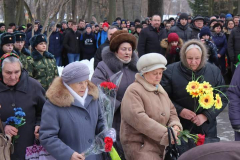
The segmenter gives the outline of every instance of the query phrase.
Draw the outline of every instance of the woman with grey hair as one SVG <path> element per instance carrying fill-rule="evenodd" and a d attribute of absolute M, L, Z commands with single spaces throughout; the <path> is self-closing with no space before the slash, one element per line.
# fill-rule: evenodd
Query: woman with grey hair
<path fill-rule="evenodd" d="M 5 53 L 0 59 L 0 107 L 0 111 L 1 119 L 3 122 L 4 129 L 6 134 L 10 136 L 15 136 L 19 135 L 19 138 L 14 141 L 14 152 L 11 156 L 11 160 L 25 159 L 25 155 L 26 147 L 34 145 L 34 140 L 39 138 L 39 134 L 38 134 L 41 118 L 41 113 L 43 105 L 45 102 L 45 92 L 40 83 L 36 80 L 28 76 L 27 70 L 22 69 L 22 65 L 18 58 L 20 58 L 16 54 L 12 53 Z M 24 117 L 26 120 L 26 124 L 18 128 L 18 129 L 10 125 L 6 125 L 7 118 L 14 116 L 14 108 L 22 108 L 23 112 L 27 115 Z"/>
<path fill-rule="evenodd" d="M 85 158 L 83 152 L 89 148 L 93 142 L 96 135 L 101 132 L 104 128 L 103 116 L 102 116 L 98 101 L 98 89 L 93 83 L 88 80 L 90 72 L 87 65 L 80 62 L 73 62 L 66 66 L 63 70 L 61 77 L 54 78 L 55 79 L 46 93 L 46 96 L 48 99 L 44 105 L 43 109 L 41 126 L 40 131 L 40 142 L 44 147 L 52 156 L 58 160 L 84 160 Z M 86 158 L 86 160 L 100 160 L 102 159 L 101 155 L 93 155 Z"/>
<path fill-rule="evenodd" d="M 167 127 L 173 127 L 176 137 L 178 132 L 178 131 L 182 130 L 182 125 L 181 125 L 175 108 L 172 103 L 167 94 L 160 84 L 162 74 L 166 68 L 167 61 L 165 57 L 158 53 L 149 53 L 142 56 L 137 63 L 137 68 L 140 73 L 135 73 L 135 82 L 130 85 L 126 91 L 123 98 L 121 108 L 121 123 L 120 138 L 125 154 L 127 160 L 162 160 L 164 155 L 164 151 L 165 147 L 169 144 L 168 137 Z"/>
<path fill-rule="evenodd" d="M 161 83 L 163 87 L 167 92 L 175 107 L 180 118 L 181 123 L 184 129 L 190 130 L 191 133 L 199 134 L 199 133 L 203 134 L 204 133 L 206 137 L 217 139 L 217 131 L 216 127 L 217 125 L 216 118 L 222 110 L 226 107 L 227 103 L 227 99 L 221 95 L 223 105 L 221 109 L 217 110 L 212 109 L 205 109 L 201 108 L 196 111 L 196 110 L 199 105 L 197 101 L 187 92 L 186 87 L 190 81 L 193 81 L 192 76 L 195 75 L 196 79 L 201 76 L 204 77 L 199 79 L 199 82 L 207 81 L 213 87 L 220 86 L 225 84 L 224 80 L 218 67 L 214 65 L 207 62 L 207 51 L 204 45 L 201 41 L 197 40 L 190 40 L 183 45 L 181 49 L 180 54 L 181 61 L 171 64 L 163 75 L 163 79 Z M 225 93 L 225 88 L 217 88 L 224 93 Z"/>

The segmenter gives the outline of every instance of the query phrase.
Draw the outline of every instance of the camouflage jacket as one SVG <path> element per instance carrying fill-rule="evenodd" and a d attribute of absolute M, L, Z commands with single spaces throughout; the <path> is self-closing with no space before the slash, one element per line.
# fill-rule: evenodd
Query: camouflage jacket
<path fill-rule="evenodd" d="M 47 90 L 54 79 L 54 78 L 58 76 L 58 72 L 56 64 L 56 61 L 54 57 L 51 53 L 45 51 L 42 56 L 38 51 L 34 50 L 31 54 L 31 55 L 33 59 L 33 78 L 39 81 L 45 90 Z"/>
<path fill-rule="evenodd" d="M 29 50 L 24 47 L 21 51 L 21 52 L 20 54 L 19 50 L 15 49 L 15 51 L 19 56 L 19 58 L 23 66 L 23 68 L 27 70 L 28 71 L 28 75 L 32 77 L 33 77 L 33 58 L 32 58 Z"/>

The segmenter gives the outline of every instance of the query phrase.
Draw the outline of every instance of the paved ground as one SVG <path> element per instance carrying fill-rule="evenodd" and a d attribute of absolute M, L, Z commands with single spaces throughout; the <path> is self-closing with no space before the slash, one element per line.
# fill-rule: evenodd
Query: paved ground
<path fill-rule="evenodd" d="M 218 122 L 217 128 L 218 132 L 218 136 L 221 140 L 222 141 L 234 141 L 234 132 L 232 128 L 229 120 L 228 111 L 228 107 L 226 107 L 217 118 L 217 124 Z"/>

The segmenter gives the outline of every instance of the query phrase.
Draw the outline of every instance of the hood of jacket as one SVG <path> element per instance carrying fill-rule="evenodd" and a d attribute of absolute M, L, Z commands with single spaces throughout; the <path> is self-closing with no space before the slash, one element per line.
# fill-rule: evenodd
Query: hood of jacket
<path fill-rule="evenodd" d="M 160 44 L 162 48 L 168 48 L 168 44 L 169 46 L 168 42 L 168 38 L 166 38 L 162 40 Z M 178 43 L 179 48 L 180 47 L 182 47 L 183 43 L 183 41 L 180 37 Z"/>
<path fill-rule="evenodd" d="M 46 93 L 46 97 L 48 98 L 50 102 L 59 107 L 70 107 L 73 102 L 74 102 L 74 98 L 68 90 L 64 85 L 61 77 L 56 77 L 53 82 L 49 88 Z M 88 95 L 90 95 L 92 96 L 94 100 L 98 99 L 98 90 L 97 86 L 95 86 L 92 82 L 88 81 Z"/>
<path fill-rule="evenodd" d="M 125 64 L 118 59 L 115 54 L 111 50 L 110 52 L 109 46 L 105 47 L 104 46 L 102 53 L 102 58 L 104 63 L 105 61 L 105 63 L 109 68 L 112 72 L 116 73 L 121 70 L 124 66 L 125 65 L 127 65 L 130 70 L 138 72 L 136 71 L 138 71 L 136 67 L 136 66 L 138 59 L 138 58 L 135 52 L 133 51 L 132 55 L 131 60 L 128 64 Z"/>
<path fill-rule="evenodd" d="M 53 59 L 54 58 L 54 54 L 53 56 L 50 52 L 45 51 L 42 56 L 37 50 L 33 50 L 33 53 L 32 51 L 31 55 L 34 61 L 37 61 L 42 59 L 44 55 L 47 59 L 48 58 Z"/>

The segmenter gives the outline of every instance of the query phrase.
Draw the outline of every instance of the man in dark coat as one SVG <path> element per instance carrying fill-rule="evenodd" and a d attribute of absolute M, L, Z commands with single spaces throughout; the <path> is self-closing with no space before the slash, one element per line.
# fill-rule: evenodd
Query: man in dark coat
<path fill-rule="evenodd" d="M 21 108 L 26 115 L 25 119 L 27 123 L 17 129 L 13 126 L 4 124 L 4 129 L 6 134 L 13 136 L 19 135 L 20 137 L 15 141 L 14 146 L 14 154 L 11 155 L 11 160 L 21 160 L 25 159 L 26 147 L 30 146 L 34 144 L 34 139 L 39 137 L 38 133 L 41 119 L 41 113 L 43 105 L 45 102 L 45 92 L 40 83 L 36 80 L 28 76 L 27 72 L 21 67 L 22 65 L 18 58 L 17 54 L 10 53 L 4 54 L 5 58 L 1 57 L 2 62 L 1 67 L 2 71 L 0 73 L 0 101 L 1 107 L 0 112 L 2 121 L 6 122 L 8 117 L 14 116 L 14 108 Z"/>
<path fill-rule="evenodd" d="M 66 32 L 66 34 L 64 38 L 63 44 L 64 46 L 67 50 L 67 54 L 69 62 L 70 63 L 75 61 L 79 61 L 80 59 L 80 35 L 81 35 L 79 31 L 77 31 L 77 26 L 76 22 L 73 22 L 72 25 L 72 27 L 71 31 Z"/>
<path fill-rule="evenodd" d="M 232 71 L 234 74 L 235 67 L 234 65 L 238 62 L 238 58 L 237 57 L 240 53 L 240 44 L 239 46 L 240 40 L 240 25 L 237 26 L 239 27 L 235 27 L 232 31 L 228 39 L 228 46 L 227 44 L 228 52 L 229 56 L 232 63 L 231 69 L 232 67 Z"/>
<path fill-rule="evenodd" d="M 201 29 L 204 25 L 204 17 L 200 16 L 197 16 L 193 19 L 191 27 L 192 29 L 192 34 L 191 39 L 198 39 L 198 34 L 199 34 Z"/>
<path fill-rule="evenodd" d="M 137 48 L 139 56 L 140 57 L 145 54 L 148 53 L 153 53 L 151 52 L 159 53 L 164 55 L 165 53 L 164 49 L 161 48 L 160 43 L 163 40 L 161 39 L 167 38 L 167 33 L 166 29 L 162 28 L 160 28 L 161 18 L 159 15 L 153 15 L 152 18 L 151 25 L 145 28 L 143 28 L 139 36 L 138 44 Z"/>
<path fill-rule="evenodd" d="M 30 45 L 30 42 L 29 42 L 32 36 L 32 30 L 29 30 L 26 34 L 26 38 L 25 47 L 28 49 Z M 40 34 L 41 33 L 41 29 L 39 28 L 39 24 L 35 22 L 34 27 L 34 35 Z"/>
<path fill-rule="evenodd" d="M 105 42 L 106 43 L 104 43 L 101 45 L 100 45 L 95 54 L 94 59 L 94 69 L 97 67 L 98 63 L 102 61 L 102 52 L 103 48 L 110 45 L 110 39 L 113 33 L 118 30 L 118 27 L 116 26 L 110 26 L 109 30 L 108 31 L 108 37 Z"/>
<path fill-rule="evenodd" d="M 177 33 L 180 38 L 185 42 L 189 40 L 190 39 L 191 39 L 192 30 L 189 26 L 188 28 L 188 14 L 184 13 L 183 12 L 180 16 L 176 26 L 173 26 L 168 33 L 168 34 L 173 33 Z"/>

